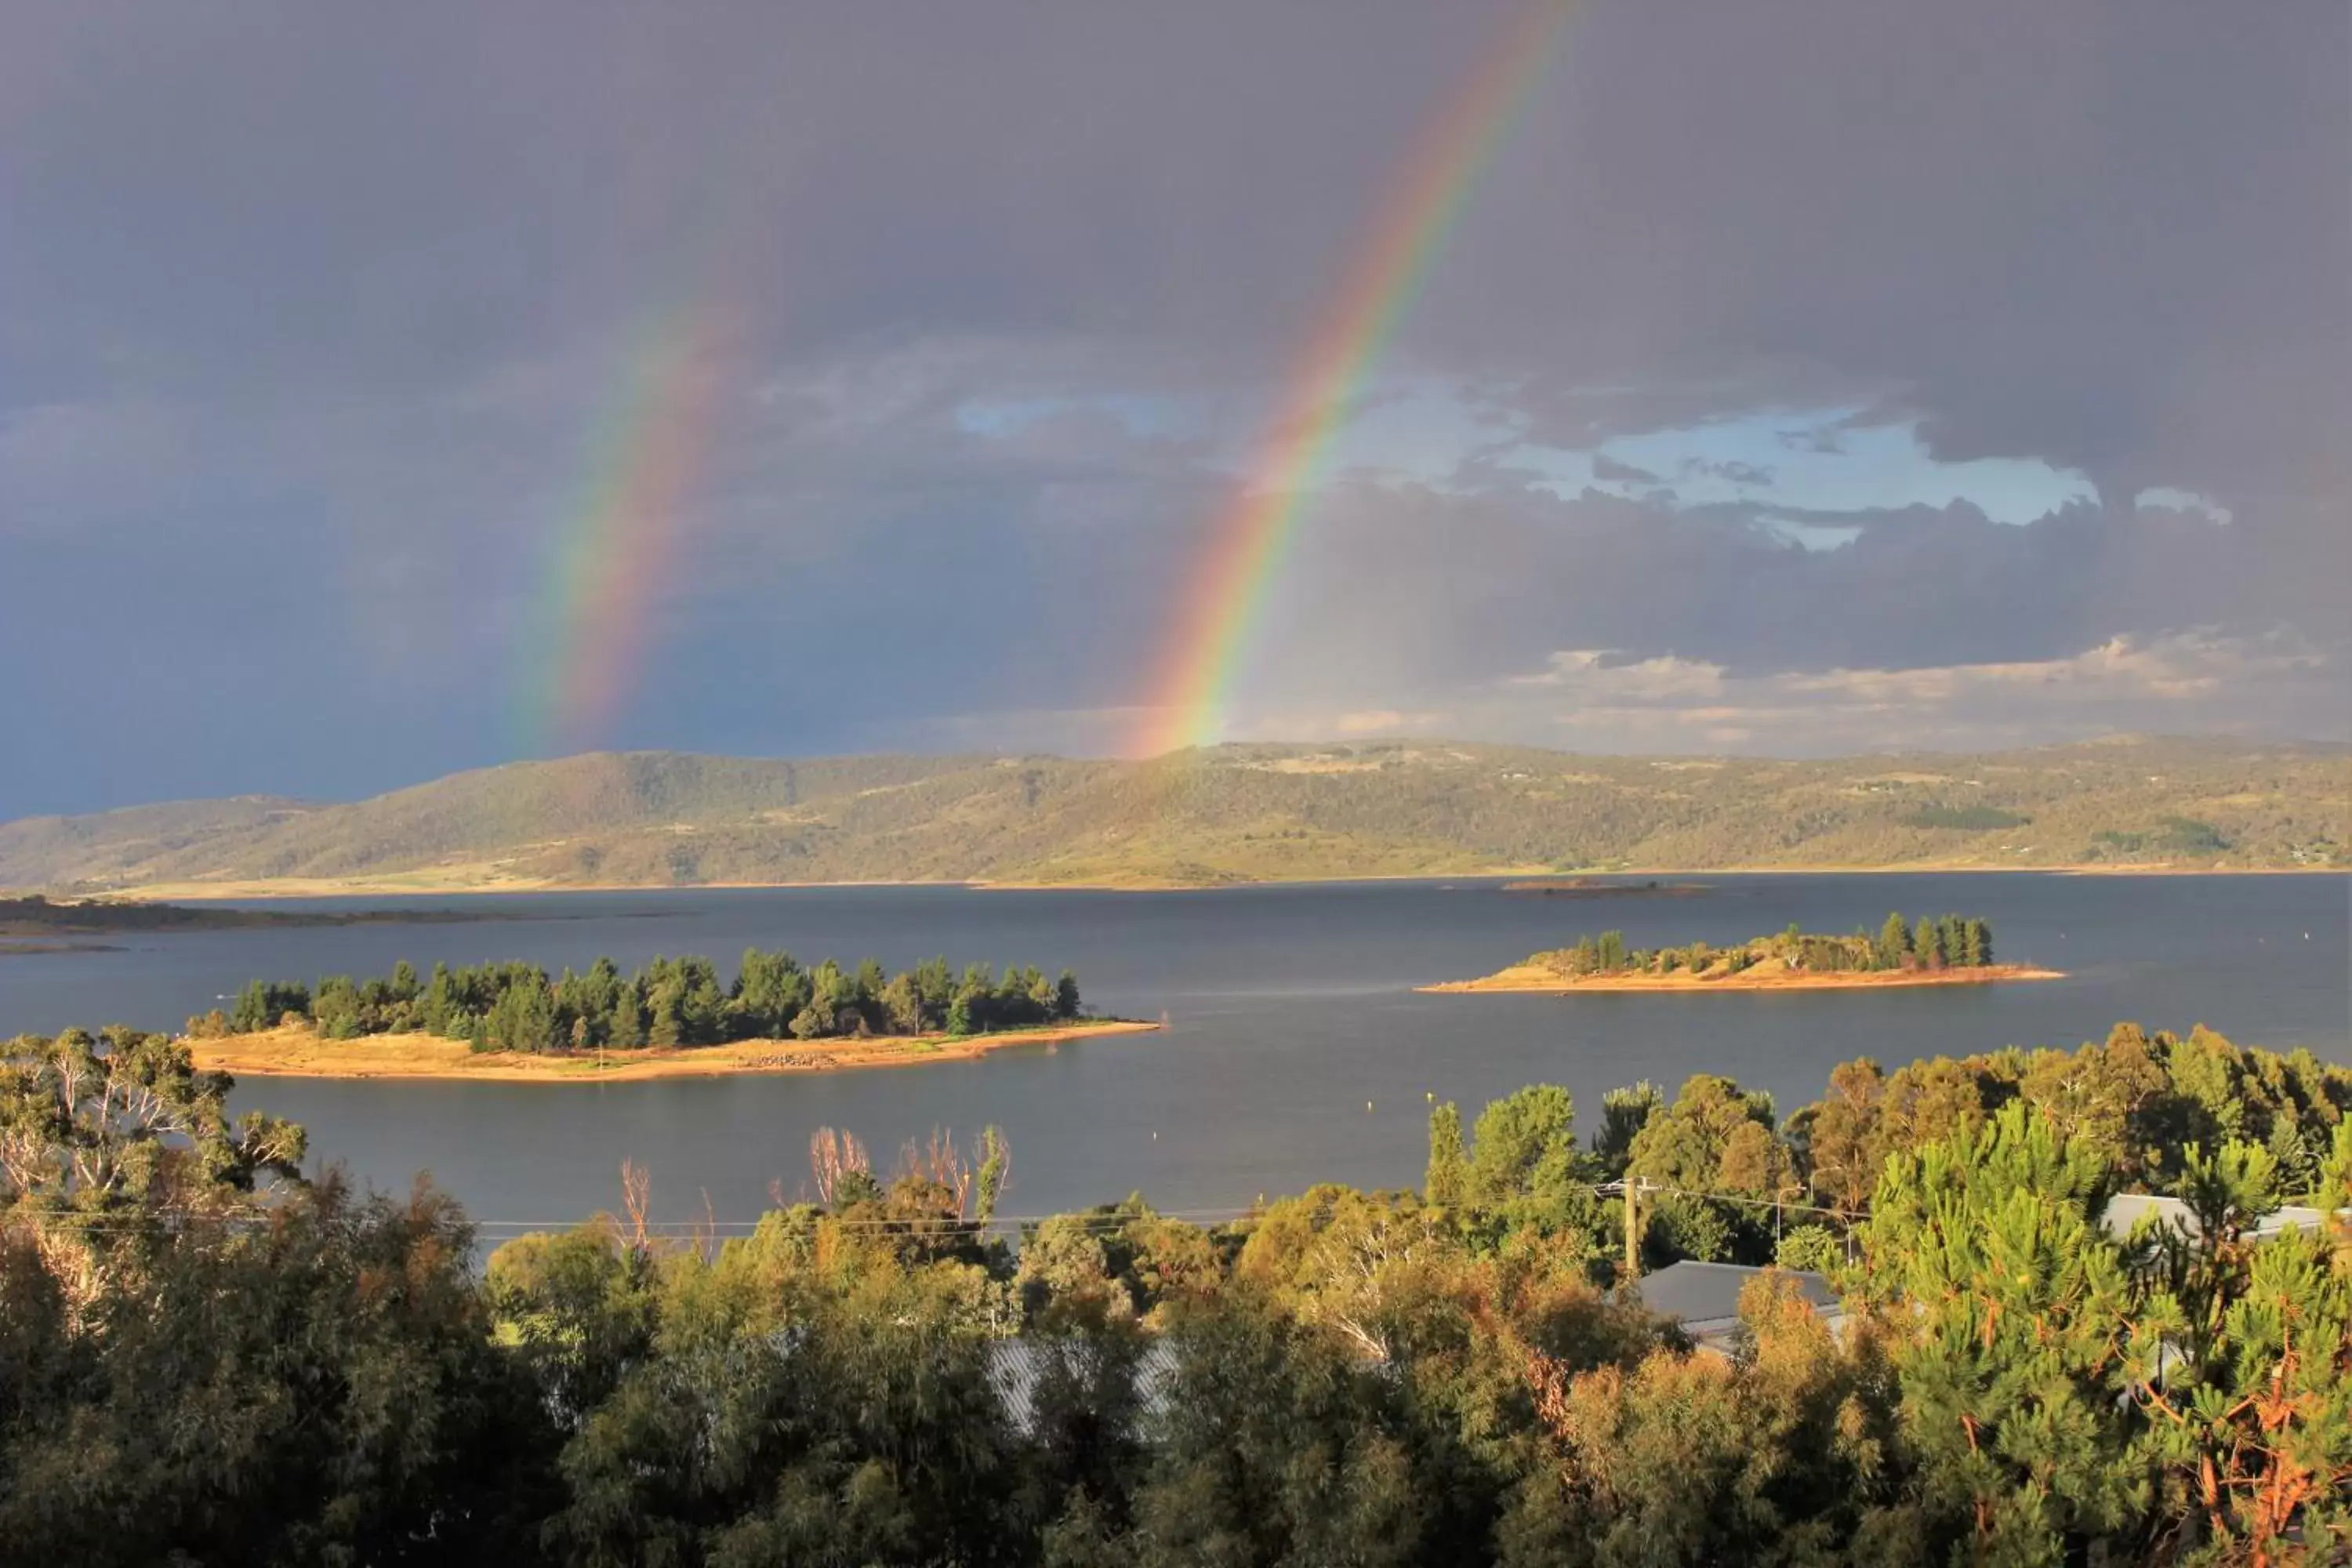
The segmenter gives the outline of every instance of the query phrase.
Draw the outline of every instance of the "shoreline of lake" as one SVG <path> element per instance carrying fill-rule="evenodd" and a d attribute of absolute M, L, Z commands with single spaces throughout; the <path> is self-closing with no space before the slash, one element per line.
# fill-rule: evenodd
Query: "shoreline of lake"
<path fill-rule="evenodd" d="M 312 1149 L 385 1192 L 404 1192 L 420 1166 L 485 1215 L 536 1216 L 572 1213 L 581 1190 L 605 1191 L 623 1156 L 650 1164 L 663 1216 L 691 1219 L 706 1185 L 721 1205 L 755 1200 L 779 1171 L 799 1168 L 810 1133 L 829 1124 L 884 1151 L 940 1127 L 1003 1126 L 1013 1144 L 1020 1213 L 1058 1212 L 1139 1189 L 1160 1207 L 1238 1205 L 1336 1173 L 1363 1187 L 1412 1184 L 1425 1160 L 1426 1091 L 1472 1106 L 1537 1082 L 1559 1084 L 1589 1109 L 1612 1086 L 1715 1072 L 1797 1104 L 1843 1060 L 2081 1045 L 2126 1018 L 2182 1033 L 2200 1020 L 2240 1041 L 2352 1063 L 2352 1012 L 2345 989 L 2347 883 L 2328 877 L 1724 877 L 1712 898 L 1565 901 L 1433 881 L 1185 893 L 1182 897 L 997 895 L 939 889 L 534 896 L 497 901 L 521 923 L 227 931 L 137 941 L 133 952 L 0 957 L 0 1035 L 115 1024 L 174 1033 L 258 976 L 382 975 L 404 956 L 419 969 L 524 961 L 553 973 L 602 952 L 626 970 L 679 952 L 731 956 L 749 947 L 877 956 L 890 969 L 944 954 L 1039 957 L 1075 969 L 1103 1016 L 1169 1021 L 1167 1032 L 1022 1050 L 930 1071 L 848 1070 L 671 1078 L 583 1091 L 479 1080 L 240 1077 L 232 1106 L 287 1116 L 310 1127 Z M 1479 996 L 1417 994 L 1413 984 L 1487 974 L 1591 928 L 1622 924 L 1629 945 L 1655 948 L 1786 928 L 1839 932 L 1891 910 L 1979 912 L 1999 933 L 1995 957 L 2067 971 L 2066 981 L 1922 989 Z"/>
<path fill-rule="evenodd" d="M 202 1070 L 224 1070 L 236 1077 L 552 1083 L 629 1082 L 677 1078 L 756 1076 L 906 1067 L 979 1058 L 997 1050 L 1159 1031 L 1162 1025 L 1144 1020 L 1104 1020 L 970 1035 L 874 1036 L 814 1039 L 753 1039 L 714 1045 L 543 1055 L 474 1051 L 468 1042 L 413 1032 L 331 1040 L 308 1028 L 282 1028 L 259 1033 L 187 1039 L 195 1065 Z"/>
<path fill-rule="evenodd" d="M 979 879 L 871 879 L 835 880 L 639 883 L 436 880 L 415 873 L 371 878 L 167 882 L 109 889 L 94 897 L 194 903 L 369 897 L 502 897 L 565 894 L 845 889 L 960 889 L 979 891 L 1120 893 L 1223 891 L 1243 889 L 1526 879 L 1552 875 L 1541 868 L 1501 866 L 1465 870 L 1349 874 L 1309 878 L 1244 879 L 1210 882 L 1179 882 L 1148 879 L 1047 882 Z M 2224 867 L 2085 862 L 2023 866 L 1942 861 L 1859 866 L 1820 865 L 1655 866 L 1574 874 L 1606 879 L 1709 876 L 1746 878 L 1789 877 L 1957 875 L 2193 878 L 2352 876 L 2352 868 L 2338 866 Z"/>

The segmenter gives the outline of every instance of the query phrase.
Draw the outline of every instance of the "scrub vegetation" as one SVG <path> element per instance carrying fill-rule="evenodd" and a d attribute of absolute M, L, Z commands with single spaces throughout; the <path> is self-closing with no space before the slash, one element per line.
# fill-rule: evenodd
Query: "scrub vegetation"
<path fill-rule="evenodd" d="M 658 1222 L 647 1172 L 624 1166 L 621 1212 L 490 1252 L 446 1194 L 363 1195 L 331 1171 L 304 1177 L 299 1128 L 226 1110 L 227 1079 L 193 1069 L 184 1042 L 123 1030 L 13 1040 L 0 1061 L 0 1563 L 1003 1563 L 1016 1564 L 2168 1563 L 2335 1561 L 2352 1529 L 2352 1227 L 2262 1230 L 2283 1200 L 2352 1205 L 2352 1072 L 2312 1059 L 2120 1026 L 2102 1044 L 1836 1069 L 1824 1098 L 1781 1119 L 1769 1098 L 1717 1076 L 1611 1092 L 1587 1141 L 1565 1090 L 1534 1086 L 1465 1118 L 1434 1105 L 1423 1191 L 1315 1190 L 1203 1226 L 1135 1199 L 1049 1218 L 1008 1213 L 1012 1151 L 992 1129 L 967 1151 L 943 1134 L 882 1166 L 846 1133 L 819 1132 L 801 1195 L 742 1227 Z M 1677 1258 L 1823 1268 L 1844 1303 L 1834 1330 L 1783 1274 L 1759 1275 L 1727 1348 L 1699 1348 L 1619 1286 Z M 2188 1222 L 2106 1225 L 2108 1197 L 2125 1189 L 2179 1195 Z"/>

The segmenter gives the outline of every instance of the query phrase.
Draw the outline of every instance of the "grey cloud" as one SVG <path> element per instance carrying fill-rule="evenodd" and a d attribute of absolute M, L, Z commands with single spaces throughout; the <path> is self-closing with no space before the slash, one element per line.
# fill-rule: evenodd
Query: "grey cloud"
<path fill-rule="evenodd" d="M 2284 580 L 2292 549 L 2265 564 L 2237 532 L 2267 525 L 2250 517 L 2225 529 L 2183 514 L 2115 513 L 2079 504 L 2022 527 L 1994 523 L 1970 507 L 1807 515 L 1861 531 L 1833 551 L 1794 547 L 1767 525 L 1784 510 L 1744 505 L 1678 510 L 1591 491 L 1567 501 L 1531 490 L 1462 497 L 1360 488 L 1327 503 L 1318 526 L 1301 538 L 1276 604 L 1283 631 L 1266 639 L 1258 668 L 1267 708 L 1288 710 L 1444 707 L 1465 691 L 1538 666 L 1558 647 L 1614 647 L 1629 659 L 1696 658 L 1745 678 L 1853 668 L 1900 669 L 2057 660 L 2117 637 L 2147 639 L 2207 626 L 2231 638 L 2293 635 L 2331 660 L 2338 680 L 2352 641 L 2316 584 L 2296 591 Z M 2333 734 L 2343 715 L 2326 704 L 2303 710 L 2305 733 Z"/>
<path fill-rule="evenodd" d="M 1594 479 L 1604 482 L 1654 485 L 1658 482 L 1659 476 L 1641 467 L 1614 458 L 1603 453 L 1594 455 L 1591 465 Z"/>
<path fill-rule="evenodd" d="M 1899 668 L 1839 668 L 1815 672 L 1738 673 L 1713 661 L 1664 655 L 1635 658 L 1612 649 L 1561 649 L 1521 674 L 1450 692 L 1435 706 L 1404 709 L 1277 706 L 1255 714 L 1236 739 L 1342 740 L 1377 735 L 1488 739 L 1593 752 L 1832 755 L 1895 749 L 1987 750 L 2063 742 L 2104 734 L 2192 732 L 2266 739 L 2297 732 L 2315 710 L 2342 713 L 2342 664 L 2289 638 L 2239 638 L 2195 629 L 2148 638 L 2117 637 L 2046 659 Z M 985 725 L 926 734 L 929 744 L 958 733 L 972 743 L 999 725 L 1045 748 L 1067 747 L 1132 716 L 1123 711 L 988 715 Z"/>
<path fill-rule="evenodd" d="M 509 753 L 516 674 L 558 542 L 631 416 L 632 371 L 667 333 L 719 326 L 724 339 L 636 703 L 609 741 L 779 752 L 954 729 L 979 716 L 1083 714 L 1088 744 L 1139 697 L 1174 591 L 1232 491 L 1224 470 L 1329 307 L 1429 116 L 1513 13 L 1507 5 L 1251 5 L 954 7 L 423 2 L 365 14 L 265 0 L 206 6 L 0 4 L 0 656 L 58 672 L 0 695 L 0 726 L 18 741 L 0 812 L 227 788 L 351 793 Z M 1940 457 L 2029 456 L 2090 473 L 2105 501 L 2012 529 L 1962 508 L 1816 519 L 1863 531 L 1837 551 L 1793 551 L 1752 510 L 1540 494 L 1520 476 L 1473 465 L 1461 494 L 1341 482 L 1317 500 L 1255 657 L 1262 712 L 1427 715 L 1572 647 L 1718 665 L 1737 685 L 1832 669 L 1959 668 L 2070 659 L 2117 637 L 2300 636 L 2335 658 L 2352 552 L 2342 509 L 2352 256 L 2352 21 L 2341 6 L 1886 7 L 1861 0 L 1789 0 L 1709 14 L 1601 0 L 1578 8 L 1543 90 L 1451 231 L 1380 368 L 1473 386 L 1496 426 L 1566 447 L 1762 411 L 1916 425 Z M 1049 411 L 993 437 L 963 426 L 960 407 L 1028 399 Z M 2233 522 L 2128 504 L 2156 485 L 2210 495 Z M 1131 427 L 1110 398 L 1180 408 L 1166 431 Z M 294 715 L 281 742 L 249 740 L 255 711 Z"/>
<path fill-rule="evenodd" d="M 1314 7 L 1059 8 L 1015 5 L 909 20 L 892 7 L 411 6 L 366 23 L 288 5 L 165 14 L 93 0 L 14 29 L 0 184 L 13 218 L 0 245 L 13 352 L 78 387 L 268 368 L 285 377 L 429 378 L 484 355 L 546 351 L 704 292 L 748 302 L 745 330 L 786 354 L 908 327 L 1125 336 L 1141 344 L 1213 343 L 1273 374 L 1332 289 L 1424 117 L 1510 13 L 1367 4 L 1333 29 Z M 1907 411 L 1944 455 L 2034 455 L 2138 486 L 2317 488 L 2345 405 L 2347 32 L 2340 7 L 2273 7 L 2252 20 L 2200 6 L 2057 11 L 2025 1 L 1926 10 L 1811 0 L 1689 18 L 1623 2 L 1581 8 L 1546 89 L 1453 238 L 1399 346 L 1407 361 L 1542 383 L 1588 405 L 1586 434 L 1837 395 Z"/>
<path fill-rule="evenodd" d="M 1667 658 L 1629 661 L 1589 650 L 1555 653 L 1542 670 L 1467 700 L 1459 720 L 1465 729 L 1545 734 L 1568 748 L 1827 754 L 1914 746 L 1987 749 L 2056 742 L 2105 733 L 2231 733 L 2252 738 L 2274 736 L 2306 720 L 2312 704 L 2329 704 L 2339 691 L 2344 671 L 2326 657 L 2291 642 L 2229 637 L 2195 630 L 2150 638 L 2115 637 L 2061 658 L 1899 669 L 1843 668 L 1814 673 L 1738 676 L 1713 663 Z"/>
<path fill-rule="evenodd" d="M 1540 369 L 1517 381 L 1496 380 L 1481 386 L 1486 397 L 1533 441 L 1570 449 L 1589 449 L 1614 437 L 1698 426 L 1740 414 L 1776 409 L 1810 409 L 1856 404 L 1870 410 L 1853 422 L 1876 425 L 1907 422 L 1916 416 L 1893 385 L 1799 355 L 1718 354 L 1712 363 L 1696 349 L 1661 346 L 1625 368 L 1623 380 L 1583 383 L 1555 370 Z"/>
<path fill-rule="evenodd" d="M 1717 478 L 1740 486 L 1754 487 L 1770 486 L 1775 479 L 1775 470 L 1769 467 L 1735 460 L 1711 460 L 1687 458 L 1680 464 L 1678 471 L 1684 477 L 1700 476 Z"/>
<path fill-rule="evenodd" d="M 1784 447 L 1795 451 L 1822 455 L 1839 455 L 1845 451 L 1842 427 L 1836 424 L 1805 428 L 1779 431 L 1776 437 Z"/>

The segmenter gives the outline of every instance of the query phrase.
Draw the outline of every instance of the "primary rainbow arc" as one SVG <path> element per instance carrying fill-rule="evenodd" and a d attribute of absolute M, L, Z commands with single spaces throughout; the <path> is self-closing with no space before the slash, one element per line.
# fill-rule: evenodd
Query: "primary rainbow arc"
<path fill-rule="evenodd" d="M 1299 359 L 1263 450 L 1235 500 L 1211 530 L 1209 544 L 1174 616 L 1130 752 L 1146 756 L 1221 740 L 1225 710 L 1323 461 L 1342 429 L 1401 318 L 1423 285 L 1485 170 L 1535 93 L 1567 15 L 1566 5 L 1546 0 L 1508 28 L 1416 145 L 1355 267 Z"/>

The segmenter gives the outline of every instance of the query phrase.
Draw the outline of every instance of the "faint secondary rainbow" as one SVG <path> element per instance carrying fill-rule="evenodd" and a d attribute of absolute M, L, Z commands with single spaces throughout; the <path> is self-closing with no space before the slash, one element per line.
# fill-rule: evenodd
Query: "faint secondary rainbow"
<path fill-rule="evenodd" d="M 525 755 L 599 744 L 628 697 L 649 638 L 649 623 L 709 450 L 712 414 L 723 384 L 721 313 L 698 300 L 669 311 L 654 322 L 630 360 L 623 385 L 591 440 L 587 479 L 559 527 L 530 635 L 518 701 Z"/>
<path fill-rule="evenodd" d="M 1238 495 L 1215 522 L 1202 557 L 1174 614 L 1130 752 L 1146 755 L 1220 740 L 1224 710 L 1307 500 L 1311 484 L 1406 308 L 1417 294 L 1485 170 L 1535 94 L 1568 14 L 1565 0 L 1541 0 L 1511 26 L 1416 142 L 1355 264 L 1296 364 L 1279 411 Z"/>

